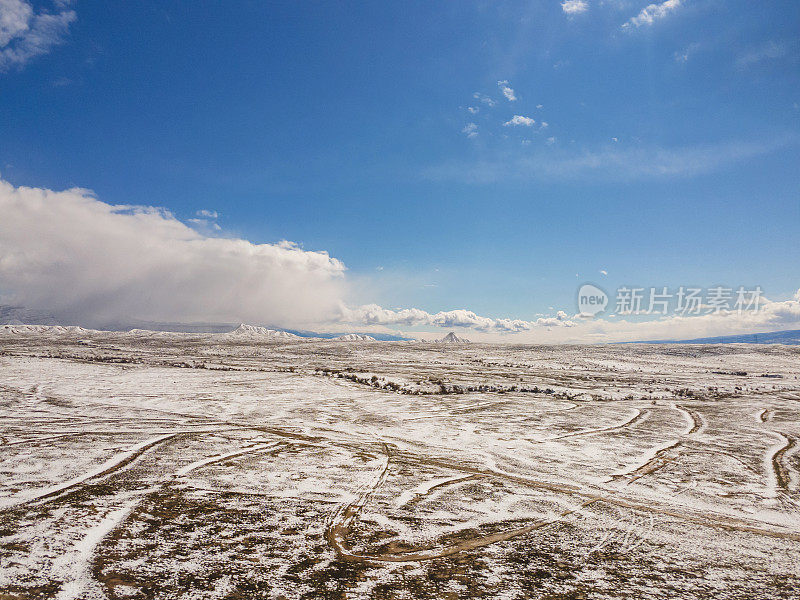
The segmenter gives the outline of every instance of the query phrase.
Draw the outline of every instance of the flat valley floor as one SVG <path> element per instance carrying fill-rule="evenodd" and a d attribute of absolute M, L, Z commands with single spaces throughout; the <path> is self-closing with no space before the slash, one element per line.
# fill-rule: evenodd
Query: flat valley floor
<path fill-rule="evenodd" d="M 632 345 L 548 347 L 296 340 L 280 341 L 224 335 L 109 333 L 53 328 L 6 328 L 0 332 L 0 599 L 339 599 L 574 598 L 755 599 L 800 598 L 800 347 L 743 345 L 712 346 Z"/>

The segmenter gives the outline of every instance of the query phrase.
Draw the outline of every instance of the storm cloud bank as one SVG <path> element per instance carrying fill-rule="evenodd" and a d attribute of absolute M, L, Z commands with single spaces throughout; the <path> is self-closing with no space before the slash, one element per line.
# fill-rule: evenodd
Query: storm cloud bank
<path fill-rule="evenodd" d="M 202 320 L 273 322 L 289 326 L 325 320 L 336 314 L 344 286 L 344 264 L 324 252 L 309 252 L 290 243 L 256 244 L 243 240 L 202 235 L 162 209 L 140 206 L 115 206 L 102 202 L 85 189 L 74 189 L 58 192 L 37 188 L 17 187 L 0 180 L 0 302 L 49 311 L 56 315 L 93 323 L 125 318 L 190 321 Z"/>

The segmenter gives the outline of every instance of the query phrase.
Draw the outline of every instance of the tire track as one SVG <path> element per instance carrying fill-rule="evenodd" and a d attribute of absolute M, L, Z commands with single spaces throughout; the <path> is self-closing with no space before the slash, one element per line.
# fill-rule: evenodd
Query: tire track
<path fill-rule="evenodd" d="M 182 477 L 190 472 L 200 468 L 219 463 L 234 458 L 248 454 L 261 451 L 268 451 L 278 449 L 282 449 L 286 447 L 286 443 L 274 442 L 271 444 L 257 444 L 250 447 L 196 461 L 180 469 L 172 475 L 175 478 Z"/>
<path fill-rule="evenodd" d="M 649 459 L 637 467 L 624 473 L 616 474 L 611 476 L 611 480 L 627 479 L 626 486 L 633 482 L 660 469 L 679 458 L 684 446 L 684 440 L 675 440 L 662 447 L 657 449 Z M 680 435 L 686 437 L 701 433 L 705 426 L 705 422 L 700 414 L 695 410 L 673 403 L 673 408 L 686 416 L 688 429 Z"/>
<path fill-rule="evenodd" d="M 650 413 L 650 409 L 637 409 L 637 414 L 621 424 L 607 427 L 577 431 L 541 440 L 528 440 L 534 443 L 543 443 L 567 438 L 605 433 L 616 431 L 632 426 L 642 421 L 648 417 Z"/>
<path fill-rule="evenodd" d="M 241 429 L 237 427 L 232 427 L 227 429 L 199 430 L 184 429 L 178 432 L 170 431 L 163 432 L 165 428 L 160 428 L 162 432 L 130 429 L 128 430 L 93 430 L 58 434 L 35 438 L 21 440 L 17 440 L 0 444 L 0 449 L 12 446 L 23 445 L 27 444 L 31 445 L 35 445 L 43 442 L 72 437 L 97 436 L 115 436 L 138 435 L 145 433 L 162 433 L 160 434 L 173 433 L 181 434 L 218 433 L 228 431 L 237 431 Z M 197 424 L 204 427 L 207 424 Z"/>
<path fill-rule="evenodd" d="M 78 600 L 88 589 L 93 590 L 100 589 L 97 581 L 92 577 L 91 564 L 96 549 L 111 533 L 125 522 L 145 498 L 159 492 L 173 479 L 184 475 L 194 470 L 257 451 L 281 450 L 287 445 L 280 442 L 269 444 L 256 444 L 251 447 L 196 461 L 184 467 L 154 486 L 136 494 L 134 500 L 128 502 L 120 508 L 112 512 L 98 525 L 89 531 L 82 541 L 76 544 L 73 552 L 76 556 L 65 556 L 61 558 L 67 576 L 63 583 L 56 600 Z"/>
<path fill-rule="evenodd" d="M 186 431 L 164 435 L 141 443 L 122 453 L 108 460 L 95 469 L 61 484 L 56 485 L 36 493 L 32 497 L 12 499 L 9 503 L 0 504 L 0 510 L 28 504 L 45 502 L 69 493 L 89 481 L 104 479 L 110 475 L 120 471 L 147 452 L 181 435 L 185 435 Z"/>
<path fill-rule="evenodd" d="M 442 459 L 426 459 L 405 454 L 395 455 L 394 460 L 409 464 L 441 467 L 470 474 L 464 477 L 444 482 L 439 485 L 446 485 L 474 478 L 495 478 L 535 488 L 584 498 L 578 508 L 564 511 L 555 518 L 504 531 L 471 538 L 457 543 L 441 546 L 416 546 L 401 552 L 387 552 L 374 554 L 353 552 L 345 540 L 354 522 L 370 498 L 384 483 L 388 475 L 389 460 L 388 449 L 386 463 L 373 484 L 360 494 L 356 501 L 340 506 L 331 519 L 325 536 L 340 558 L 351 561 L 380 562 L 419 562 L 453 555 L 515 538 L 557 523 L 566 517 L 596 503 L 602 503 L 633 510 L 666 516 L 705 526 L 729 531 L 746 532 L 776 538 L 800 541 L 800 533 L 767 528 L 741 518 L 677 510 L 664 506 L 653 505 L 615 495 L 592 493 L 571 485 L 538 481 L 495 470 L 468 467 Z M 668 452 L 680 447 L 681 441 L 677 440 L 658 451 L 654 457 L 632 471 L 633 481 L 655 470 L 673 458 L 665 457 Z"/>
<path fill-rule="evenodd" d="M 762 525 L 759 522 L 733 516 L 709 513 L 698 514 L 690 510 L 682 511 L 656 504 L 649 504 L 617 494 L 612 495 L 589 491 L 574 485 L 541 481 L 492 469 L 470 467 L 447 459 L 425 458 L 405 454 L 394 459 L 411 465 L 436 466 L 460 472 L 478 474 L 503 480 L 538 489 L 585 498 L 607 504 L 671 517 L 700 525 L 724 530 L 748 532 L 775 538 L 792 540 L 800 542 L 800 532 L 771 529 Z"/>
<path fill-rule="evenodd" d="M 681 448 L 684 442 L 676 440 L 655 451 L 652 457 L 637 467 L 624 473 L 612 475 L 611 480 L 627 479 L 626 486 L 634 482 L 639 479 L 660 469 L 678 458 L 679 452 L 675 450 Z"/>
<path fill-rule="evenodd" d="M 147 493 L 141 493 L 133 500 L 128 501 L 121 507 L 111 512 L 99 523 L 88 531 L 82 540 L 76 543 L 71 550 L 56 561 L 56 571 L 64 574 L 62 583 L 55 600 L 77 600 L 86 596 L 95 597 L 99 594 L 101 598 L 105 597 L 98 583 L 93 579 L 91 571 L 92 561 L 98 548 L 105 538 L 109 536 L 113 530 L 120 526 L 143 499 Z"/>
<path fill-rule="evenodd" d="M 388 476 L 390 461 L 390 453 L 388 445 L 384 442 L 385 462 L 373 483 L 365 487 L 353 502 L 341 505 L 332 515 L 326 528 L 325 537 L 340 557 L 349 560 L 363 560 L 362 556 L 351 552 L 345 540 L 351 526 L 373 494 L 383 485 Z"/>
<path fill-rule="evenodd" d="M 784 440 L 784 444 L 773 453 L 771 457 L 771 463 L 775 479 L 777 486 L 783 490 L 788 492 L 791 484 L 791 469 L 785 460 L 786 454 L 796 446 L 797 442 L 796 438 L 774 432 Z"/>
<path fill-rule="evenodd" d="M 419 491 L 412 492 L 413 496 L 406 502 L 402 502 L 398 501 L 398 506 L 403 506 L 417 503 L 429 496 L 435 491 L 447 487 L 470 481 L 482 479 L 482 476 L 473 474 L 448 479 L 435 484 L 426 486 Z"/>
<path fill-rule="evenodd" d="M 679 410 L 687 416 L 689 420 L 689 429 L 681 435 L 688 436 L 693 435 L 702 431 L 705 427 L 705 423 L 700 414 L 696 411 L 680 405 L 674 404 L 675 409 Z"/>
<path fill-rule="evenodd" d="M 19 440 L 11 442 L 7 442 L 0 444 L 0 448 L 19 445 L 30 444 L 36 444 L 42 442 L 69 437 L 75 437 L 84 435 L 88 432 L 75 432 L 71 433 L 61 434 L 31 439 Z"/>
<path fill-rule="evenodd" d="M 735 461 L 755 476 L 759 478 L 763 478 L 763 472 L 756 469 L 741 458 L 732 453 L 716 449 L 707 449 L 705 448 L 701 450 L 698 449 L 694 450 L 685 450 L 689 452 L 702 455 L 707 454 L 714 454 L 727 457 Z"/>
<path fill-rule="evenodd" d="M 437 549 L 415 547 L 404 552 L 371 554 L 353 552 L 345 540 L 352 525 L 371 497 L 385 482 L 388 476 L 390 455 L 388 446 L 384 445 L 386 459 L 383 467 L 373 483 L 360 493 L 355 501 L 341 506 L 333 513 L 325 533 L 325 537 L 340 558 L 350 561 L 383 562 L 416 562 L 448 556 L 519 536 L 552 523 L 542 522 L 504 532 L 497 533 L 466 540 L 460 543 Z M 477 473 L 454 480 L 450 480 L 430 487 L 428 493 L 435 488 L 480 477 Z M 568 514 L 575 511 L 567 511 Z"/>
<path fill-rule="evenodd" d="M 403 552 L 393 553 L 365 554 L 351 554 L 342 557 L 351 560 L 369 561 L 380 562 L 418 562 L 451 556 L 459 553 L 484 547 L 496 543 L 509 540 L 543 528 L 557 524 L 567 516 L 574 514 L 586 507 L 598 501 L 598 499 L 590 499 L 580 504 L 580 506 L 574 509 L 563 511 L 555 518 L 543 521 L 538 521 L 530 525 L 491 534 L 471 538 L 461 542 L 440 547 L 430 547 L 418 546 Z"/>

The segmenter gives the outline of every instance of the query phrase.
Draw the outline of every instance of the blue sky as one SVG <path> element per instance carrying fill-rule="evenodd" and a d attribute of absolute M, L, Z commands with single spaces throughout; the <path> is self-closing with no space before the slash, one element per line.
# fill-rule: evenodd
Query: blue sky
<path fill-rule="evenodd" d="M 788 300 L 800 286 L 800 135 L 800 3 L 706 0 L 598 1 L 340 3 L 260 2 L 35 3 L 1 0 L 0 33 L 0 176 L 12 185 L 47 189 L 88 188 L 105 204 L 163 207 L 185 224 L 200 210 L 216 211 L 217 218 L 189 224 L 203 233 L 267 244 L 289 239 L 309 251 L 325 251 L 347 266 L 346 303 L 440 311 L 466 308 L 482 316 L 530 320 L 574 309 L 577 284 L 592 280 L 610 291 L 621 285 L 664 286 L 760 285 L 771 300 Z M 32 42 L 36 18 L 50 18 Z"/>

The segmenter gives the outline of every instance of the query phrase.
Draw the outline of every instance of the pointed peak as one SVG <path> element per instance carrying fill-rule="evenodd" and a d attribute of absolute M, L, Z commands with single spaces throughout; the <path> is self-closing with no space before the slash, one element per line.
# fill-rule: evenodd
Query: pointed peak
<path fill-rule="evenodd" d="M 447 335 L 440 339 L 435 341 L 438 343 L 470 343 L 469 339 L 458 337 L 455 332 L 450 331 Z"/>

